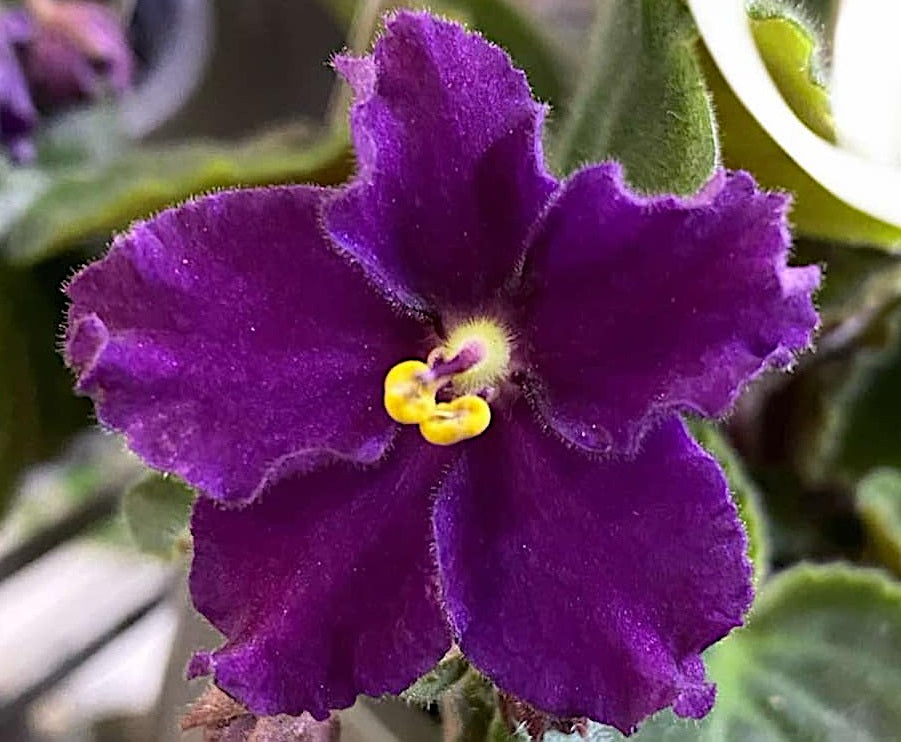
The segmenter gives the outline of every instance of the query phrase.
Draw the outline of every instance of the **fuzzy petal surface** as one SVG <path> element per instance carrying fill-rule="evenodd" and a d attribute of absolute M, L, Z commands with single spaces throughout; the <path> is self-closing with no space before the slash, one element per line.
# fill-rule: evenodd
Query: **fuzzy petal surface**
<path fill-rule="evenodd" d="M 423 335 L 417 323 L 394 312 L 356 270 L 330 249 L 318 226 L 318 208 L 324 192 L 307 186 L 224 191 L 164 212 L 116 239 L 107 257 L 81 271 L 68 287 L 70 306 L 66 349 L 68 362 L 78 373 L 78 390 L 93 397 L 100 421 L 127 434 L 130 446 L 152 466 L 178 474 L 207 495 L 228 502 L 248 502 L 269 481 L 300 467 L 308 449 L 328 449 L 364 462 L 379 459 L 396 430 L 382 408 L 381 383 L 386 370 L 415 350 Z"/>
<path fill-rule="evenodd" d="M 562 443 L 537 425 L 526 405 L 520 404 L 507 419 L 498 419 L 445 478 L 435 508 L 434 525 L 446 607 L 463 653 L 501 688 L 544 711 L 563 717 L 588 717 L 627 732 L 652 712 L 672 704 L 681 715 L 703 716 L 713 704 L 713 687 L 705 681 L 700 651 L 739 625 L 751 599 L 751 568 L 745 555 L 746 539 L 723 476 L 716 463 L 690 438 L 680 420 L 671 418 L 648 433 L 636 458 L 595 460 Z"/>
<path fill-rule="evenodd" d="M 747 173 L 719 173 L 695 198 L 637 196 L 624 185 L 620 166 L 609 163 L 584 169 L 567 182 L 538 230 L 528 255 L 524 277 L 528 292 L 524 333 L 529 347 L 534 399 L 543 417 L 568 441 L 588 449 L 634 451 L 644 431 L 676 410 L 717 417 L 729 408 L 746 382 L 769 366 L 786 366 L 795 352 L 808 346 L 819 319 L 811 298 L 820 280 L 818 267 L 787 268 L 789 237 L 786 220 L 787 196 L 759 191 Z"/>
<path fill-rule="evenodd" d="M 194 558 L 189 584 L 194 604 L 228 639 L 223 648 L 196 656 L 189 670 L 192 675 L 212 673 L 221 688 L 259 715 L 310 713 L 320 720 L 331 710 L 352 705 L 357 694 L 398 693 L 435 664 L 450 647 L 450 633 L 440 603 L 429 525 L 432 492 L 454 452 L 425 444 L 415 430 L 399 434 L 397 445 L 384 462 L 368 469 L 337 461 L 306 474 L 283 480 L 245 510 L 221 509 L 209 500 L 199 499 L 193 516 Z"/>
<path fill-rule="evenodd" d="M 387 29 L 370 56 L 361 59 L 338 57 L 336 65 L 353 86 L 356 98 L 350 115 L 358 162 L 356 181 L 338 195 L 326 211 L 326 225 L 334 239 L 359 261 L 387 292 L 418 309 L 470 310 L 502 288 L 521 256 L 526 236 L 557 183 L 544 169 L 540 135 L 545 109 L 534 100 L 524 74 L 513 67 L 507 54 L 478 35 L 424 13 L 401 12 L 388 19 Z"/>

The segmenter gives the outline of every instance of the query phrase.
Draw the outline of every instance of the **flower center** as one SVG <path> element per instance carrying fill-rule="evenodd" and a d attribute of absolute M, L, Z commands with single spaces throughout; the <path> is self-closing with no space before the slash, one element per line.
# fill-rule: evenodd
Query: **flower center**
<path fill-rule="evenodd" d="M 436 445 L 451 445 L 479 435 L 490 425 L 491 413 L 488 401 L 494 397 L 497 387 L 509 374 L 511 355 L 511 338 L 506 328 L 494 321 L 483 318 L 474 318 L 460 324 L 451 331 L 445 343 L 431 350 L 426 361 L 406 360 L 394 366 L 384 378 L 384 406 L 390 417 L 401 424 L 417 424 L 424 439 Z M 449 401 L 438 401 L 436 397 L 440 390 L 451 392 Z"/>

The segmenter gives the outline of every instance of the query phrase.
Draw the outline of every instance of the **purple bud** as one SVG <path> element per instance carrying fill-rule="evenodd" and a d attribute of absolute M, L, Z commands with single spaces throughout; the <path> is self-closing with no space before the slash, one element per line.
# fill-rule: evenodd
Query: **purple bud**
<path fill-rule="evenodd" d="M 109 8 L 98 3 L 75 0 L 32 0 L 27 7 L 35 19 L 35 30 L 30 42 L 22 47 L 21 57 L 27 77 L 40 107 L 48 109 L 78 101 L 95 99 L 109 92 L 119 96 L 127 90 L 132 80 L 133 60 L 121 19 Z"/>
<path fill-rule="evenodd" d="M 28 31 L 27 18 L 21 13 L 11 12 L 0 16 L 0 145 L 6 147 L 14 161 L 21 163 L 31 161 L 34 156 L 34 148 L 30 136 L 37 120 L 37 114 L 30 96 L 27 83 L 15 51 L 15 41 Z"/>

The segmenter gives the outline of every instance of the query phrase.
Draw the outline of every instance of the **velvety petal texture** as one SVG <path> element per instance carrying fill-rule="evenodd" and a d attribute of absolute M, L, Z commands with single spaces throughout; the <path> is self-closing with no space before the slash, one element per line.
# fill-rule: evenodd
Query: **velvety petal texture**
<path fill-rule="evenodd" d="M 67 288 L 71 301 L 66 359 L 79 374 L 78 389 L 94 397 L 100 421 L 127 434 L 131 447 L 152 466 L 176 473 L 208 495 L 229 502 L 247 502 L 268 481 L 304 464 L 307 450 L 326 448 L 365 462 L 379 459 L 396 429 L 381 407 L 381 380 L 388 368 L 419 347 L 424 333 L 416 322 L 398 315 L 326 243 L 318 227 L 318 208 L 324 192 L 304 186 L 222 192 L 169 210 L 116 239 L 107 257 L 80 272 Z"/>
<path fill-rule="evenodd" d="M 523 403 L 508 418 L 497 420 L 476 445 L 472 445 L 444 481 L 435 507 L 434 526 L 446 606 L 463 653 L 500 687 L 542 710 L 565 717 L 586 715 L 627 732 L 650 713 L 670 705 L 684 715 L 703 716 L 713 703 L 713 689 L 705 681 L 700 652 L 740 623 L 752 597 L 745 537 L 723 475 L 714 461 L 688 436 L 681 421 L 669 419 L 647 434 L 635 458 L 593 460 L 542 432 Z"/>
<path fill-rule="evenodd" d="M 31 31 L 27 17 L 19 11 L 0 11 L 0 145 L 6 148 L 13 160 L 17 162 L 27 162 L 34 158 L 34 147 L 31 141 L 31 134 L 37 122 L 37 112 L 32 101 L 27 82 L 16 53 L 16 44 Z"/>
<path fill-rule="evenodd" d="M 415 431 L 405 431 L 385 462 L 371 470 L 335 460 L 306 475 L 286 479 L 267 491 L 258 502 L 242 510 L 223 510 L 204 498 L 198 500 L 193 518 L 194 556 L 190 585 L 195 606 L 227 637 L 227 644 L 216 652 L 197 656 L 189 669 L 192 674 L 213 672 L 218 685 L 258 715 L 308 712 L 322 720 L 333 709 L 352 705 L 357 694 L 398 693 L 433 666 L 451 646 L 450 632 L 442 610 L 430 542 L 430 493 L 453 452 L 426 444 Z"/>
<path fill-rule="evenodd" d="M 326 210 L 326 225 L 334 239 L 348 251 L 392 294 L 416 308 L 471 309 L 489 300 L 508 279 L 522 253 L 526 236 L 556 184 L 544 169 L 540 137 L 544 108 L 533 100 L 524 73 L 514 68 L 505 52 L 453 23 L 441 21 L 424 13 L 401 12 L 388 19 L 387 28 L 371 56 L 362 59 L 338 58 L 335 65 L 351 82 L 357 97 L 350 116 L 359 169 L 355 184 L 339 194 Z"/>
<path fill-rule="evenodd" d="M 639 197 L 624 185 L 620 166 L 610 163 L 584 169 L 567 182 L 544 219 L 529 252 L 524 278 L 528 292 L 523 332 L 528 341 L 534 397 L 543 416 L 567 441 L 591 449 L 635 450 L 643 431 L 674 411 L 690 411 L 709 416 L 722 415 L 734 401 L 743 385 L 766 367 L 789 364 L 794 352 L 809 346 L 818 318 L 811 297 L 819 282 L 818 267 L 787 268 L 789 237 L 786 220 L 787 196 L 759 191 L 746 173 L 720 173 L 696 198 Z"/>

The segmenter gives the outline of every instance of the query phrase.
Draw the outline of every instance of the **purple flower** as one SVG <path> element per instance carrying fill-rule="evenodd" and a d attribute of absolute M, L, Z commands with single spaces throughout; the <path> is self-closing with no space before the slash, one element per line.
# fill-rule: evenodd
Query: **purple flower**
<path fill-rule="evenodd" d="M 120 96 L 129 88 L 133 72 L 133 61 L 121 19 L 110 7 L 96 2 L 84 2 L 80 0 L 32 0 L 31 6 L 36 16 L 33 37 L 22 48 L 22 60 L 36 99 L 42 107 L 52 108 L 80 101 L 96 99 L 110 93 Z"/>
<path fill-rule="evenodd" d="M 34 149 L 31 139 L 31 134 L 37 122 L 37 114 L 29 92 L 28 85 L 16 54 L 16 44 L 30 32 L 30 26 L 20 13 L 10 12 L 4 14 L 0 10 L 0 145 L 8 150 L 13 160 L 17 162 L 26 162 L 34 158 Z"/>
<path fill-rule="evenodd" d="M 344 188 L 285 187 L 221 192 L 165 212 L 117 238 L 108 255 L 71 281 L 67 357 L 105 424 L 124 432 L 131 447 L 152 466 L 178 474 L 202 492 L 193 516 L 195 551 L 190 583 L 195 606 L 227 637 L 223 648 L 194 657 L 191 673 L 213 673 L 218 685 L 260 715 L 308 711 L 318 718 L 364 694 L 398 693 L 433 665 L 455 640 L 473 664 L 509 693 L 558 716 L 587 716 L 628 731 L 653 711 L 671 705 L 679 715 L 702 717 L 714 702 L 699 653 L 740 623 L 752 597 L 745 537 L 718 464 L 691 439 L 677 414 L 722 415 L 749 379 L 808 345 L 818 319 L 810 298 L 820 278 L 816 267 L 787 268 L 786 196 L 759 192 L 748 174 L 719 172 L 696 197 L 642 197 L 629 190 L 616 163 L 592 165 L 559 183 L 544 167 L 540 136 L 544 110 L 503 51 L 454 24 L 405 11 L 392 17 L 372 56 L 335 63 L 356 90 L 351 122 L 359 164 L 357 177 Z"/>
<path fill-rule="evenodd" d="M 50 112 L 77 102 L 98 99 L 109 93 L 120 95 L 130 86 L 133 70 L 133 60 L 120 19 L 108 6 L 75 0 L 33 0 L 26 9 L 0 10 L 0 142 L 17 162 L 27 162 L 35 157 L 31 136 L 38 121 L 38 108 L 43 112 Z"/>

